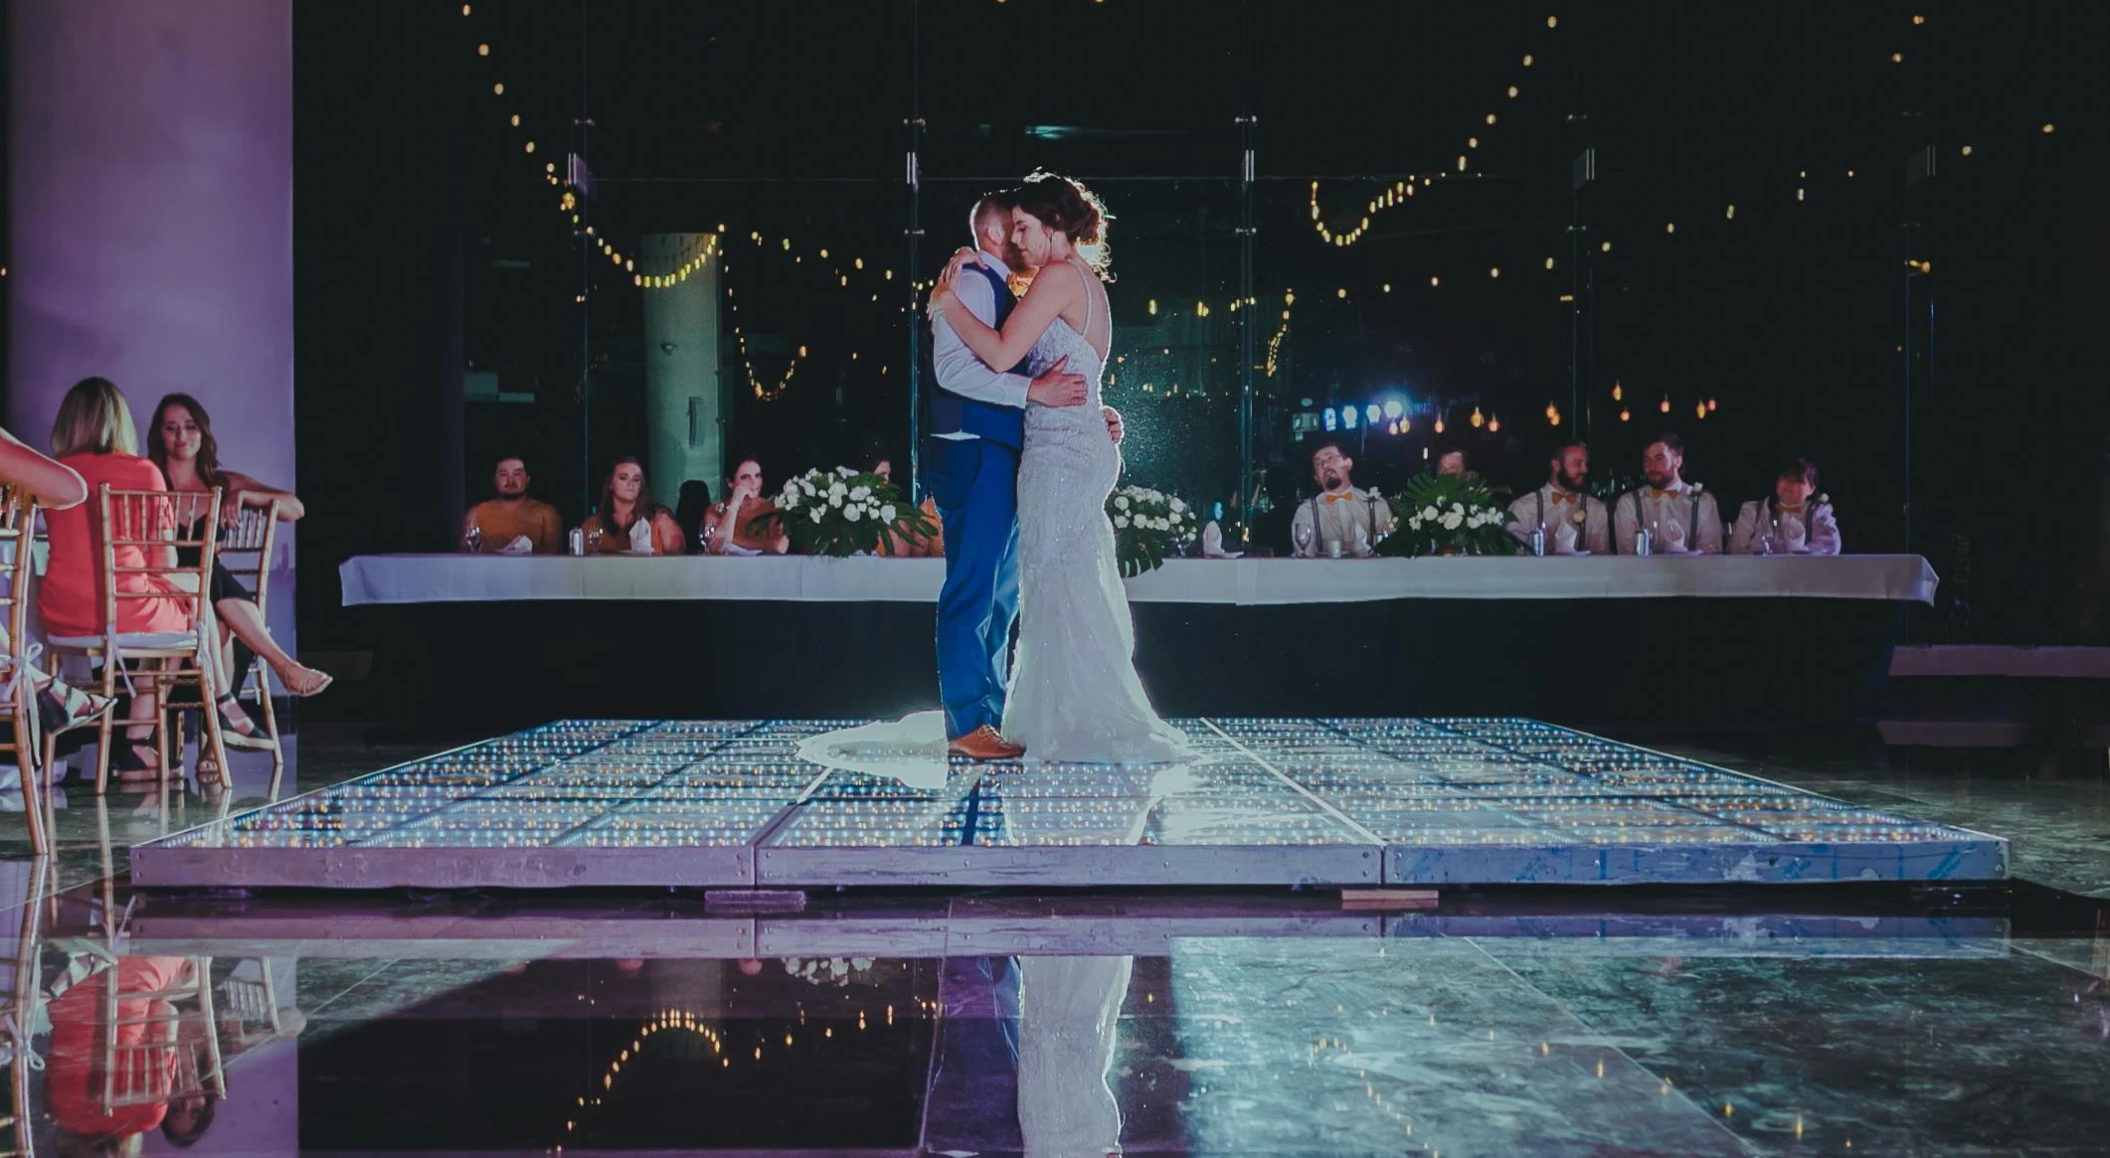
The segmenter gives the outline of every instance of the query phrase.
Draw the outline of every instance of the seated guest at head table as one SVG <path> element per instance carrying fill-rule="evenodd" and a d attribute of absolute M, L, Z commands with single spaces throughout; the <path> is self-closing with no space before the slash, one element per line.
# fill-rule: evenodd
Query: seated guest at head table
<path fill-rule="evenodd" d="M 1715 498 L 1698 485 L 1683 481 L 1684 443 L 1677 434 L 1665 432 L 1643 449 L 1643 473 L 1647 484 L 1619 497 L 1614 506 L 1613 535 L 1620 554 L 1636 555 L 1639 532 L 1646 528 L 1651 537 L 1651 554 L 1722 554 L 1723 526 Z"/>
<path fill-rule="evenodd" d="M 1309 558 L 1333 555 L 1332 544 L 1340 543 L 1340 553 L 1346 557 L 1371 557 L 1378 539 L 1393 530 L 1392 513 L 1386 501 L 1352 485 L 1351 474 L 1354 463 L 1335 443 L 1322 444 L 1312 456 L 1313 476 L 1323 492 L 1300 505 L 1292 519 L 1292 540 L 1296 557 Z"/>
<path fill-rule="evenodd" d="M 1289 554 L 1293 546 L 1293 520 L 1301 506 L 1294 478 L 1285 467 L 1270 469 L 1259 489 L 1264 501 L 1256 502 L 1257 509 L 1251 520 L 1250 542 L 1246 544 L 1246 553 L 1254 557 L 1272 557 Z"/>
<path fill-rule="evenodd" d="M 617 459 L 604 483 L 596 513 L 588 517 L 581 528 L 588 554 L 679 555 L 684 553 L 682 532 L 670 512 L 652 500 L 639 458 L 625 457 Z"/>
<path fill-rule="evenodd" d="M 708 483 L 701 480 L 689 480 L 681 483 L 674 518 L 683 536 L 684 552 L 693 554 L 701 551 L 702 535 L 705 517 L 712 500 Z"/>
<path fill-rule="evenodd" d="M 1732 532 L 1729 550 L 1731 554 L 1787 554 L 1838 555 L 1841 551 L 1840 533 L 1828 497 L 1818 493 L 1818 468 L 1811 460 L 1797 457 L 1784 463 L 1776 476 L 1774 497 L 1746 502 L 1742 506 Z"/>
<path fill-rule="evenodd" d="M 1435 463 L 1434 472 L 1437 476 L 1463 476 L 1471 473 L 1466 452 L 1462 448 L 1452 447 L 1446 449 L 1439 454 Z"/>
<path fill-rule="evenodd" d="M 465 515 L 461 545 L 466 553 L 530 554 L 562 554 L 564 547 L 563 520 L 554 506 L 528 496 L 531 479 L 523 458 L 511 455 L 497 461 L 493 481 L 495 497 L 471 508 Z"/>
<path fill-rule="evenodd" d="M 941 557 L 945 554 L 941 518 L 937 511 L 934 498 L 927 494 L 918 509 L 937 531 L 928 537 L 897 529 L 889 531 L 887 555 L 894 557 Z M 891 483 L 895 480 L 891 458 L 882 448 L 869 447 L 866 452 L 869 472 Z"/>
<path fill-rule="evenodd" d="M 1610 517 L 1602 502 L 1584 493 L 1589 471 L 1588 444 L 1574 439 L 1556 446 L 1550 460 L 1550 480 L 1533 492 L 1518 497 L 1510 505 L 1509 531 L 1529 548 L 1535 531 L 1540 533 L 1545 555 L 1607 554 L 1611 552 Z"/>
<path fill-rule="evenodd" d="M 737 461 L 734 475 L 726 481 L 726 498 L 709 509 L 704 525 L 704 553 L 720 555 L 787 554 L 790 544 L 780 519 L 758 520 L 777 511 L 773 501 L 764 497 L 764 479 L 758 459 L 746 458 Z"/>

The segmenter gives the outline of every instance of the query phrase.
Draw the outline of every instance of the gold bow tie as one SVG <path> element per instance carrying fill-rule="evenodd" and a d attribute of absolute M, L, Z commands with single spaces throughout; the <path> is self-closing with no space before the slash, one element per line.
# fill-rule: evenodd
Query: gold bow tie
<path fill-rule="evenodd" d="M 1554 505 L 1573 503 L 1580 505 L 1583 496 L 1556 491 L 1551 493 L 1551 500 Z"/>
<path fill-rule="evenodd" d="M 1324 496 L 1326 502 L 1330 504 L 1335 502 L 1352 501 L 1357 497 L 1350 492 L 1342 492 L 1340 493 L 1329 493 Z"/>
<path fill-rule="evenodd" d="M 1651 488 L 1651 494 L 1653 498 L 1659 501 L 1669 498 L 1673 498 L 1680 497 L 1683 492 L 1675 490 L 1667 490 Z"/>
<path fill-rule="evenodd" d="M 1804 510 L 1804 506 L 1782 506 L 1778 508 L 1780 514 L 1791 514 L 1798 515 L 1802 514 Z"/>

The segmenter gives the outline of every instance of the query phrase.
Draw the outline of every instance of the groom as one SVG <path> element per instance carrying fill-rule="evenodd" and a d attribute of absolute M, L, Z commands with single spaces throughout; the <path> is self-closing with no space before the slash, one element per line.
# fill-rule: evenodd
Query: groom
<path fill-rule="evenodd" d="M 980 761 L 1014 759 L 1024 752 L 999 733 L 1007 682 L 1010 635 L 1018 610 L 1016 481 L 1026 403 L 1054 407 L 1083 405 L 1089 391 L 1083 376 L 1066 371 L 1066 357 L 1030 379 L 1024 362 L 1004 372 L 985 366 L 941 317 L 932 323 L 930 379 L 924 478 L 941 516 L 947 567 L 937 609 L 937 662 L 951 755 Z M 969 224 L 982 261 L 967 265 L 954 287 L 960 302 L 985 324 L 1000 330 L 1016 304 L 1004 274 L 1031 272 L 1011 238 L 1013 197 L 1008 191 L 986 195 L 974 205 Z M 1110 407 L 1104 408 L 1111 438 L 1120 440 L 1120 416 Z"/>

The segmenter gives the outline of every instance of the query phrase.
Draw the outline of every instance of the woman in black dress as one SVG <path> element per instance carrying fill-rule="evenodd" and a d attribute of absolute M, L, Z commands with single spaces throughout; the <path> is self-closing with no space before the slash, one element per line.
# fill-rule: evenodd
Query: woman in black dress
<path fill-rule="evenodd" d="M 148 456 L 160 468 L 171 492 L 201 496 L 186 503 L 179 499 L 176 514 L 188 537 L 196 537 L 197 522 L 208 516 L 202 495 L 217 485 L 222 491 L 221 521 L 224 526 L 235 526 L 244 507 L 267 507 L 276 500 L 280 521 L 297 521 L 305 512 L 300 500 L 290 491 L 264 485 L 247 475 L 220 467 L 209 415 L 193 396 L 174 392 L 157 403 Z M 210 592 L 222 632 L 222 694 L 218 705 L 227 726 L 242 735 L 254 735 L 254 726 L 235 698 L 254 659 L 261 656 L 291 695 L 303 697 L 319 694 L 331 681 L 331 676 L 300 664 L 273 640 L 252 595 L 216 558 Z M 196 549 L 188 549 L 182 563 L 196 565 Z"/>

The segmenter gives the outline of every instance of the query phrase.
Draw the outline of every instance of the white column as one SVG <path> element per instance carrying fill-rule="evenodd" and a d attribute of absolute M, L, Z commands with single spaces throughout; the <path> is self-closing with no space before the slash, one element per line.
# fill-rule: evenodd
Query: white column
<path fill-rule="evenodd" d="M 725 475 L 719 364 L 719 260 L 714 256 L 698 264 L 686 278 L 668 287 L 642 289 L 644 312 L 644 353 L 649 444 L 645 456 L 651 490 L 656 499 L 672 509 L 683 481 L 704 480 L 717 498 Z M 639 269 L 671 272 L 705 249 L 708 234 L 646 234 L 640 245 Z"/>
<path fill-rule="evenodd" d="M 290 0 L 18 0 L 10 6 L 7 52 L 10 84 L 10 430 L 32 446 L 46 449 L 59 400 L 74 381 L 93 374 L 111 379 L 127 394 L 144 440 L 157 398 L 173 390 L 194 394 L 212 415 L 223 464 L 275 485 L 295 487 L 293 418 L 292 61 Z M 292 535 L 283 531 L 272 605 L 273 630 L 283 644 L 293 647 Z"/>

